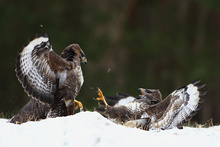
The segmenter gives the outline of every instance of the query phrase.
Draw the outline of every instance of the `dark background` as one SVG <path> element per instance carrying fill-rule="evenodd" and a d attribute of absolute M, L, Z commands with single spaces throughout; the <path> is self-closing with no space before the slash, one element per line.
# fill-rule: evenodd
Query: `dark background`
<path fill-rule="evenodd" d="M 170 93 L 177 88 L 185 85 L 197 79 L 202 79 L 202 83 L 207 83 L 206 89 L 208 90 L 205 101 L 202 108 L 199 112 L 192 120 L 203 124 L 212 118 L 216 125 L 220 122 L 220 28 L 220 0 L 214 0 L 113 0 L 109 1 L 97 0 L 68 0 L 64 1 L 52 0 L 44 1 L 36 0 L 28 1 L 6 0 L 1 0 L 0 3 L 0 111 L 1 115 L 9 118 L 27 103 L 30 99 L 25 92 L 15 76 L 15 59 L 18 51 L 29 38 L 37 33 L 49 33 L 51 42 L 56 53 L 60 54 L 65 47 L 72 43 L 78 43 L 86 54 L 88 61 L 87 65 L 82 65 L 85 82 L 77 99 L 82 101 L 86 110 L 92 110 L 98 103 L 92 99 L 97 96 L 96 87 L 100 87 L 103 91 L 105 95 L 115 95 L 116 92 L 126 92 L 136 96 L 139 94 L 138 87 L 153 88 L 158 88 L 162 93 L 164 98 Z"/>

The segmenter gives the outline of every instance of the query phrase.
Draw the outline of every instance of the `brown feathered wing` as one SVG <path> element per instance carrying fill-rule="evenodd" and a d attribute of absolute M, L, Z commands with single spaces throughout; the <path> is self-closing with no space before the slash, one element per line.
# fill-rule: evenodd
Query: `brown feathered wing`
<path fill-rule="evenodd" d="M 180 88 L 171 93 L 171 94 L 161 102 L 154 105 L 151 105 L 148 109 L 147 107 L 140 120 L 133 120 L 129 122 L 127 122 L 127 124 L 131 124 L 135 123 L 137 127 L 138 126 L 144 126 L 148 129 L 170 129 L 175 127 L 182 128 L 182 126 L 194 116 L 201 107 L 201 103 L 205 100 L 202 96 L 206 94 L 206 91 L 199 90 L 205 86 L 205 84 L 197 84 L 201 81 L 199 80 Z M 150 123 L 149 121 L 150 118 Z"/>
<path fill-rule="evenodd" d="M 62 74 L 62 71 L 66 68 L 68 68 L 68 63 L 54 52 L 50 43 L 47 35 L 43 36 L 41 35 L 37 35 L 37 36 L 29 41 L 18 53 L 19 54 L 17 58 L 16 69 L 16 74 L 23 87 L 28 94 L 29 95 L 33 98 L 40 101 L 41 102 L 51 105 L 53 105 L 54 102 L 56 97 L 55 96 L 56 93 L 58 88 L 59 74 Z"/>

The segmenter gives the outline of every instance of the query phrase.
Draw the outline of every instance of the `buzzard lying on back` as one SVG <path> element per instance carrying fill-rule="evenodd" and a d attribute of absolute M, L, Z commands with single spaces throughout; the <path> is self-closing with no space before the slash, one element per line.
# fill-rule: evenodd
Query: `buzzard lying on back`
<path fill-rule="evenodd" d="M 80 102 L 75 100 L 75 99 L 79 93 L 84 81 L 82 72 L 80 62 L 85 63 L 87 62 L 86 56 L 78 44 L 72 44 L 66 47 L 63 51 L 60 56 L 56 54 L 53 50 L 47 34 L 45 35 L 36 35 L 34 38 L 30 39 L 18 53 L 17 61 L 16 66 L 16 74 L 26 93 L 33 98 L 29 103 L 28 103 L 20 110 L 18 114 L 13 117 L 10 122 L 15 123 L 21 123 L 25 122 L 29 120 L 36 120 L 43 119 L 47 117 L 51 117 L 71 115 L 74 113 L 75 107 L 74 101 L 80 104 L 81 106 Z"/>
<path fill-rule="evenodd" d="M 131 96 L 130 94 L 124 93 L 119 93 L 115 94 L 118 96 L 105 96 L 104 98 L 102 92 L 99 88 L 98 90 L 98 94 L 100 97 L 96 99 L 98 100 L 102 100 L 98 102 L 99 106 L 98 108 L 95 108 L 95 112 L 96 111 L 102 114 L 112 121 L 116 123 L 120 123 L 124 124 L 126 122 L 130 120 L 134 120 L 135 119 L 140 118 L 139 113 L 138 115 L 139 110 L 137 109 L 133 111 L 129 111 L 129 107 L 135 106 L 135 108 L 137 104 L 141 104 L 144 105 L 140 107 L 148 107 L 148 105 L 152 105 L 162 101 L 162 96 L 159 90 L 157 89 L 147 89 L 139 88 L 142 94 L 136 97 Z M 124 111 L 128 109 L 128 111 Z M 124 107 L 126 106 L 127 108 Z"/>
<path fill-rule="evenodd" d="M 182 128 L 182 126 L 194 116 L 200 108 L 201 103 L 205 100 L 203 97 L 206 93 L 206 91 L 202 91 L 199 89 L 204 88 L 205 84 L 197 84 L 201 81 L 199 80 L 180 88 L 174 91 L 169 95 L 162 101 L 160 101 L 161 97 L 159 90 L 151 90 L 147 89 L 145 93 L 138 99 L 136 98 L 126 103 L 119 105 L 108 105 L 103 94 L 99 88 L 99 96 L 96 100 L 101 100 L 105 103 L 106 107 L 104 113 L 108 118 L 120 120 L 124 125 L 132 127 L 139 127 L 146 130 L 153 129 L 170 129 L 176 127 L 180 129 Z M 151 101 L 155 101 L 155 98 L 159 100 L 154 103 Z M 118 98 L 118 103 L 120 99 L 122 98 Z M 111 96 L 110 99 L 111 101 Z"/>

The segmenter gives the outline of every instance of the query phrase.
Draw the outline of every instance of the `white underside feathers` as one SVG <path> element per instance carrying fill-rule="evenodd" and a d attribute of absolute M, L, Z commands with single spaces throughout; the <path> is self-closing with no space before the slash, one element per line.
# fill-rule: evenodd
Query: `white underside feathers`
<path fill-rule="evenodd" d="M 194 116 L 199 109 L 201 103 L 205 100 L 200 100 L 202 96 L 206 94 L 206 91 L 201 91 L 199 90 L 205 86 L 205 84 L 199 84 L 198 85 L 199 81 L 195 81 L 195 82 L 190 84 L 185 87 L 176 90 L 170 94 L 171 98 L 170 99 L 170 103 L 164 112 L 158 112 L 158 114 L 154 114 L 150 115 L 145 112 L 142 116 L 141 118 L 149 118 L 152 120 L 149 124 L 149 129 L 169 129 L 177 127 L 181 128 L 181 126 L 182 126 Z M 135 124 L 138 125 L 138 120 L 133 120 L 128 123 L 133 125 Z M 163 113 L 162 117 L 156 119 L 156 116 L 161 114 L 162 113 Z M 160 102 L 163 103 L 163 102 L 164 101 Z"/>
<path fill-rule="evenodd" d="M 115 104 L 114 107 L 121 106 L 123 106 L 135 100 L 135 98 L 131 96 L 126 97 L 128 98 L 124 98 L 118 101 L 119 102 Z"/>
<path fill-rule="evenodd" d="M 22 52 L 23 52 L 23 54 L 31 53 L 35 46 L 39 45 L 43 42 L 45 42 L 49 41 L 49 38 L 45 37 L 41 36 L 43 37 L 35 38 L 34 40 L 30 41 L 28 45 L 24 48 Z"/>
<path fill-rule="evenodd" d="M 163 129 L 171 128 L 175 127 L 179 125 L 182 125 L 194 116 L 198 110 L 199 103 L 200 99 L 200 93 L 199 89 L 196 85 L 190 84 L 184 88 L 177 90 L 176 93 L 178 97 L 173 103 L 170 110 L 169 110 L 164 118 L 166 123 L 165 122 L 162 126 Z M 179 108 L 175 110 L 175 107 L 179 107 Z M 177 105 L 182 104 L 179 106 Z"/>

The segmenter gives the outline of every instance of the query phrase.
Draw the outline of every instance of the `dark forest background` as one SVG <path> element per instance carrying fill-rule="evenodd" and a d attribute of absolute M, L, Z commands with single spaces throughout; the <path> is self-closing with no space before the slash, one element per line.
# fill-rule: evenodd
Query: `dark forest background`
<path fill-rule="evenodd" d="M 214 0 L 111 0 L 107 1 L 99 0 L 68 0 L 64 1 L 54 0 L 43 1 L 37 0 L 28 1 L 8 0 L 0 0 L 0 7 L 0 109 L 0 113 L 8 118 L 19 111 L 30 99 L 24 91 L 15 74 L 15 60 L 18 51 L 29 38 L 37 33 L 49 33 L 51 42 L 56 53 L 60 54 L 65 47 L 72 43 L 78 43 L 86 54 L 88 61 L 87 65 L 82 65 L 85 82 L 77 99 L 82 101 L 86 110 L 92 110 L 98 103 L 92 99 L 97 97 L 97 87 L 101 88 L 105 95 L 115 95 L 116 92 L 125 92 L 136 96 L 141 92 L 137 91 L 139 87 L 152 88 L 158 88 L 162 93 L 164 98 L 170 93 L 177 88 L 185 85 L 197 79 L 201 79 L 203 83 L 207 83 L 206 90 L 208 90 L 205 101 L 202 108 L 192 120 L 201 123 L 205 123 L 212 118 L 215 124 L 219 124 L 220 120 L 220 9 L 220 0 Z"/>

